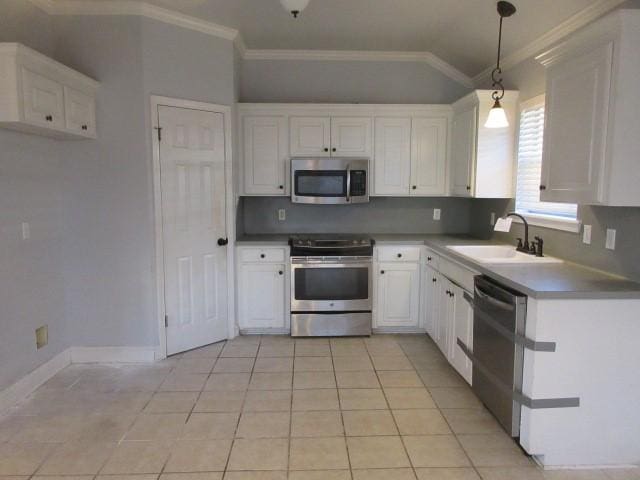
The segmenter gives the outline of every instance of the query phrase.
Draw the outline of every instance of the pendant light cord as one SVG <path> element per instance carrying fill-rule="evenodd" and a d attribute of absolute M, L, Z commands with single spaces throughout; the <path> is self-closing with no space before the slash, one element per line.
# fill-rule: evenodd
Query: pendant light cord
<path fill-rule="evenodd" d="M 504 96 L 504 88 L 502 84 L 502 76 L 501 78 L 502 71 L 500 65 L 501 48 L 502 34 L 503 16 L 501 14 L 500 18 L 499 29 L 498 48 L 496 68 L 493 70 L 491 75 L 493 82 L 492 86 L 495 90 L 492 94 L 492 98 L 495 100 L 501 100 Z"/>

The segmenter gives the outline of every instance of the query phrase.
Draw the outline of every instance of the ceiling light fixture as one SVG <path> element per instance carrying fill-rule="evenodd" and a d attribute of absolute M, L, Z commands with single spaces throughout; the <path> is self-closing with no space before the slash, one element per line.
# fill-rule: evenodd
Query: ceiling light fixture
<path fill-rule="evenodd" d="M 503 19 L 512 16 L 516 11 L 516 7 L 508 1 L 497 1 L 497 10 L 500 17 L 499 30 L 498 46 L 497 63 L 496 67 L 492 72 L 493 90 L 492 97 L 494 100 L 494 104 L 489 113 L 485 126 L 487 128 L 501 128 L 508 127 L 509 125 L 505 111 L 501 105 L 500 101 L 504 96 L 504 88 L 502 82 L 502 71 L 500 66 L 500 62 L 502 38 L 502 29 Z"/>
<path fill-rule="evenodd" d="M 285 9 L 286 10 L 291 13 L 294 18 L 297 18 L 302 11 L 308 6 L 310 0 L 280 0 L 280 2 Z"/>

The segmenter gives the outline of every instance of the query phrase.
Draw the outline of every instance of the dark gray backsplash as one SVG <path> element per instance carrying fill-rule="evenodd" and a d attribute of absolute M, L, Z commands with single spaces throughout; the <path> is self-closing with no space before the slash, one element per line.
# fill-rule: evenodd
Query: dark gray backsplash
<path fill-rule="evenodd" d="M 533 226 L 530 227 L 530 237 L 537 234 L 545 240 L 545 251 L 549 254 L 602 270 L 625 276 L 640 282 L 640 208 L 584 206 L 579 206 L 578 217 L 584 225 L 592 225 L 592 237 L 591 244 L 587 245 L 582 242 L 582 231 L 578 234 Z M 471 207 L 471 234 L 483 238 L 494 238 L 509 242 L 515 242 L 515 237 L 523 237 L 523 226 L 514 223 L 510 234 L 494 233 L 490 223 L 491 211 L 500 216 L 514 209 L 513 201 L 507 200 L 475 200 Z M 616 249 L 612 251 L 604 248 L 607 228 L 616 229 Z"/>
<path fill-rule="evenodd" d="M 311 205 L 293 204 L 287 197 L 241 197 L 239 205 L 237 223 L 238 233 L 255 234 L 326 233 L 403 233 L 407 234 L 462 233 L 469 233 L 471 200 L 459 198 L 391 198 L 383 197 L 371 198 L 370 203 L 357 205 Z M 441 221 L 433 221 L 433 208 L 441 208 Z M 278 221 L 277 209 L 286 209 L 286 221 Z"/>

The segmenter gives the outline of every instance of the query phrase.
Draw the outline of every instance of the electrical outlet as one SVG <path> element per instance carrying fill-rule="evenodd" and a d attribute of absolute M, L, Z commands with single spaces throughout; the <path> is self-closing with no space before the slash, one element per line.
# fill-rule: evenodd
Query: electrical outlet
<path fill-rule="evenodd" d="M 36 344 L 37 349 L 41 349 L 48 344 L 48 325 L 43 325 L 35 330 Z"/>
<path fill-rule="evenodd" d="M 433 220 L 438 221 L 441 219 L 441 209 L 437 208 L 433 210 Z"/>
<path fill-rule="evenodd" d="M 23 222 L 21 226 L 22 228 L 22 239 L 24 240 L 28 240 L 30 237 L 30 224 L 27 222 Z"/>
<path fill-rule="evenodd" d="M 286 219 L 286 210 L 284 209 L 278 209 L 278 220 L 281 221 L 285 221 Z"/>
<path fill-rule="evenodd" d="M 494 226 L 496 222 L 496 214 L 495 212 L 491 212 L 490 222 L 490 226 Z"/>
<path fill-rule="evenodd" d="M 588 245 L 591 244 L 592 229 L 592 225 L 584 225 L 583 230 L 583 243 Z"/>
<path fill-rule="evenodd" d="M 607 229 L 606 234 L 606 239 L 605 248 L 611 250 L 615 250 L 616 238 L 616 230 L 614 229 Z"/>

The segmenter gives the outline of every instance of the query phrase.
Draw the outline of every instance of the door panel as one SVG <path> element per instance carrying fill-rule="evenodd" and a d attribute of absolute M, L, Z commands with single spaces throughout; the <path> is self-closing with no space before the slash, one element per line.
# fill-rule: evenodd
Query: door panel
<path fill-rule="evenodd" d="M 444 195 L 446 191 L 445 180 L 447 141 L 447 126 L 448 120 L 444 118 L 414 118 L 412 122 L 411 145 L 411 195 Z"/>
<path fill-rule="evenodd" d="M 290 153 L 292 157 L 299 156 L 331 156 L 329 151 L 331 140 L 331 121 L 329 117 L 291 117 L 290 122 Z"/>
<path fill-rule="evenodd" d="M 90 137 L 95 137 L 96 133 L 95 118 L 95 102 L 94 98 L 79 91 L 65 86 L 64 89 L 64 102 L 65 120 L 66 128 L 76 133 Z"/>
<path fill-rule="evenodd" d="M 563 63 L 550 67 L 547 73 L 547 83 L 542 171 L 542 184 L 546 187 L 541 193 L 541 200 L 582 203 L 596 203 L 602 200 L 600 184 L 603 174 L 606 145 L 609 98 L 613 50 L 613 44 L 610 43 Z"/>
<path fill-rule="evenodd" d="M 286 116 L 257 116 L 255 117 L 244 117 L 243 123 L 244 151 L 244 159 L 243 168 L 245 193 L 251 195 L 288 195 L 288 186 L 286 181 L 287 161 L 288 157 L 287 146 L 287 127 Z"/>
<path fill-rule="evenodd" d="M 35 73 L 23 67 L 22 72 L 23 103 L 25 121 L 36 124 L 46 126 L 52 128 L 64 129 L 64 101 L 63 86 L 57 82 L 41 75 Z"/>
<path fill-rule="evenodd" d="M 217 238 L 226 237 L 225 198 L 225 149 L 224 118 L 222 114 L 181 108 L 161 106 L 157 108 L 163 135 L 160 147 L 163 235 L 165 264 L 165 307 L 168 320 L 167 332 L 167 351 L 168 355 L 218 341 L 227 338 L 227 295 L 226 272 L 227 259 L 226 248 L 217 245 Z"/>
<path fill-rule="evenodd" d="M 372 119 L 367 117 L 333 117 L 331 120 L 331 155 L 341 157 L 349 156 L 370 158 L 372 149 Z"/>
<path fill-rule="evenodd" d="M 380 263 L 378 274 L 377 327 L 396 326 L 417 327 L 419 323 L 419 307 L 420 269 L 419 264 L 397 262 L 399 263 Z"/>
<path fill-rule="evenodd" d="M 477 125 L 478 108 L 476 106 L 466 111 L 458 113 L 454 116 L 452 131 L 451 185 L 451 194 L 459 196 L 472 196 L 474 193 L 473 171 L 476 153 Z"/>
<path fill-rule="evenodd" d="M 411 155 L 411 118 L 375 118 L 375 149 L 374 172 L 375 182 L 373 195 L 406 195 L 409 191 Z"/>

